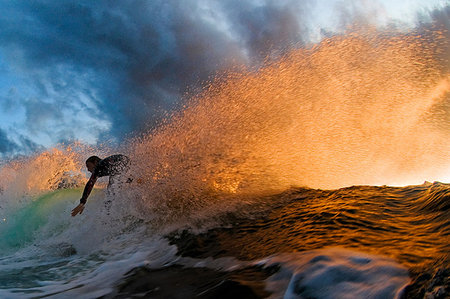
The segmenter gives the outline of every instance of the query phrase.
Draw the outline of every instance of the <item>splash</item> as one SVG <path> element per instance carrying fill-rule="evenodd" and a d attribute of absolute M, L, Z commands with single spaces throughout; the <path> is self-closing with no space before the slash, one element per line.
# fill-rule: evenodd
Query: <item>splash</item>
<path fill-rule="evenodd" d="M 88 147 L 79 143 L 75 143 L 69 146 L 58 146 L 28 157 L 23 157 L 11 161 L 0 168 L 0 208 L 4 209 L 20 207 L 20 202 L 26 203 L 34 197 L 48 191 L 65 188 L 72 188 L 81 186 L 85 179 L 85 174 L 82 167 L 85 163 L 82 163 L 85 154 L 84 153 Z"/>
<path fill-rule="evenodd" d="M 320 188 L 332 188 L 362 184 L 396 184 L 421 183 L 425 180 L 438 180 L 449 169 L 446 158 L 450 143 L 446 130 L 440 130 L 433 122 L 433 109 L 448 98 L 450 77 L 442 70 L 441 63 L 433 53 L 446 42 L 438 32 L 432 39 L 415 34 L 388 33 L 369 29 L 363 32 L 355 32 L 326 39 L 310 48 L 297 49 L 257 70 L 246 70 L 222 74 L 206 87 L 203 92 L 190 98 L 184 110 L 168 119 L 156 130 L 132 142 L 132 155 L 139 163 L 136 170 L 143 179 L 144 185 L 167 199 L 180 197 L 191 198 L 190 204 L 197 204 L 196 199 L 213 194 L 252 194 L 278 191 L 298 185 Z"/>
<path fill-rule="evenodd" d="M 212 204 L 218 210 L 230 200 L 282 191 L 294 186 L 306 186 L 316 188 L 335 188 L 352 185 L 400 185 L 421 183 L 425 180 L 444 180 L 450 169 L 446 159 L 449 146 L 447 112 L 443 108 L 449 96 L 450 78 L 442 66 L 449 62 L 437 59 L 447 40 L 438 32 L 423 37 L 418 34 L 389 33 L 369 29 L 330 38 L 308 48 L 300 48 L 292 51 L 276 61 L 269 61 L 261 68 L 232 71 L 219 75 L 198 94 L 189 98 L 184 109 L 166 119 L 157 129 L 132 140 L 120 150 L 80 145 L 55 148 L 39 154 L 6 164 L 0 169 L 2 206 L 7 198 L 15 200 L 26 194 L 57 189 L 65 177 L 73 178 L 77 186 L 85 184 L 84 160 L 93 153 L 100 156 L 120 152 L 130 155 L 135 178 L 135 191 L 120 195 L 156 209 L 175 211 L 178 216 L 192 210 L 210 212 L 204 206 Z"/>

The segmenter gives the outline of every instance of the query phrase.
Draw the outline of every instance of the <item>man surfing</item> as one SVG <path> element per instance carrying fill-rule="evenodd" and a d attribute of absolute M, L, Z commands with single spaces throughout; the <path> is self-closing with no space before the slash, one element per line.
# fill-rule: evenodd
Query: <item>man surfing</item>
<path fill-rule="evenodd" d="M 92 174 L 84 189 L 82 196 L 80 200 L 80 204 L 72 210 L 71 215 L 75 216 L 78 214 L 82 214 L 83 211 L 88 198 L 98 178 L 105 176 L 109 176 L 109 183 L 107 189 L 109 189 L 114 185 L 121 183 L 124 175 L 129 169 L 130 160 L 127 156 L 120 154 L 110 156 L 104 159 L 94 156 L 89 157 L 86 161 L 86 166 L 89 172 L 93 173 Z M 132 179 L 128 177 L 127 182 L 131 182 Z M 111 203 L 109 201 L 107 204 Z"/>

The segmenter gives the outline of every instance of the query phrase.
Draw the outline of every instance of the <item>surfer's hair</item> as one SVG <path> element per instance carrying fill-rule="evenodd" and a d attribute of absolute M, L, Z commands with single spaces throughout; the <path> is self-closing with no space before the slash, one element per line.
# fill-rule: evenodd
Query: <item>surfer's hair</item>
<path fill-rule="evenodd" d="M 89 157 L 86 161 L 86 165 L 89 161 L 89 163 L 97 164 L 101 159 L 97 156 L 93 156 Z"/>

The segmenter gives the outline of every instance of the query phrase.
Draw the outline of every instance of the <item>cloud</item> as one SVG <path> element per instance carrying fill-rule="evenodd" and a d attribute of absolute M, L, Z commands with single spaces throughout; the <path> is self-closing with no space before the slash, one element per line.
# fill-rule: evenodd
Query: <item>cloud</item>
<path fill-rule="evenodd" d="M 25 102 L 26 112 L 26 121 L 28 127 L 32 133 L 37 133 L 34 126 L 38 128 L 45 127 L 50 120 L 57 119 L 61 118 L 62 113 L 61 108 L 54 104 L 49 103 L 33 99 Z"/>
<path fill-rule="evenodd" d="M 20 150 L 17 152 L 20 154 L 27 154 L 42 150 L 44 149 L 42 146 L 36 143 L 27 137 L 23 135 L 18 135 L 18 141 L 19 139 L 18 146 Z"/>
<path fill-rule="evenodd" d="M 274 52 L 279 53 L 294 48 L 307 41 L 308 36 L 308 11 L 312 5 L 312 1 L 303 1 L 300 5 L 298 1 L 267 1 L 262 5 L 255 5 L 251 2 L 245 1 L 234 0 L 220 2 L 222 11 L 226 14 L 227 20 L 233 33 L 240 42 L 242 47 L 249 57 L 253 59 L 253 63 L 257 63 Z"/>
<path fill-rule="evenodd" d="M 11 153 L 15 150 L 16 150 L 18 146 L 8 138 L 7 134 L 2 130 L 0 128 L 0 154 L 7 154 Z"/>
<path fill-rule="evenodd" d="M 82 102 L 80 95 L 93 105 L 92 112 L 111 122 L 110 135 L 119 137 L 153 123 L 161 111 L 172 108 L 178 103 L 187 89 L 197 87 L 211 76 L 236 64 L 254 63 L 276 50 L 291 47 L 294 43 L 303 40 L 298 15 L 289 6 L 296 1 L 290 1 L 275 5 L 273 1 L 246 2 L 236 1 L 215 2 L 205 1 L 136 1 L 58 1 L 8 2 L 0 4 L 5 17 L 0 20 L 0 31 L 1 51 L 15 71 L 26 77 L 28 87 L 34 90 L 34 100 L 28 100 L 23 104 L 27 112 L 28 127 L 33 131 L 33 126 L 45 124 L 48 119 L 60 119 L 64 117 L 60 110 Z"/>
<path fill-rule="evenodd" d="M 16 156 L 20 154 L 28 154 L 34 152 L 38 150 L 42 150 L 42 146 L 40 146 L 31 140 L 27 137 L 23 135 L 15 133 L 7 134 L 6 131 L 0 128 L 0 158 L 11 157 Z"/>
<path fill-rule="evenodd" d="M 5 1 L 0 4 L 3 16 L 0 20 L 0 53 L 21 82 L 14 89 L 18 100 L 8 102 L 8 109 L 22 109 L 26 114 L 25 125 L 30 134 L 46 134 L 53 141 L 77 138 L 86 133 L 91 141 L 115 138 L 119 140 L 131 132 L 153 125 L 163 111 L 177 107 L 186 91 L 201 87 L 202 83 L 218 72 L 228 69 L 234 65 L 244 65 L 259 66 L 267 56 L 276 56 L 306 43 L 312 30 L 309 26 L 310 10 L 316 1 L 272 1 L 268 0 L 252 1 L 230 0 L 224 1 L 190 0 L 73 1 L 65 0 L 55 1 L 37 0 L 32 2 Z M 347 7 L 342 14 L 353 19 L 357 18 L 360 7 Z M 448 22 L 448 6 L 446 11 L 434 11 L 433 18 Z M 373 6 L 374 12 L 379 10 L 379 6 Z"/>

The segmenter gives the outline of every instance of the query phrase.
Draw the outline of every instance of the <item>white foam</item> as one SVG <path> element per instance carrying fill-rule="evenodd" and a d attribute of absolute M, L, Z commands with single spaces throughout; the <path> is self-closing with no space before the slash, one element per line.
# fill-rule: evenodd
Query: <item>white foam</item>
<path fill-rule="evenodd" d="M 70 210 L 78 204 L 79 194 L 75 192 L 69 196 L 64 195 L 60 200 L 48 206 L 44 212 L 46 219 L 45 223 L 35 229 L 32 242 L 25 245 L 12 254 L 0 259 L 0 274 L 12 273 L 18 280 L 11 289 L 6 286 L 0 291 L 0 298 L 28 298 L 37 296 L 58 295 L 55 297 L 95 298 L 109 293 L 125 273 L 136 267 L 143 266 L 154 268 L 160 268 L 170 264 L 177 260 L 176 253 L 176 247 L 171 245 L 157 233 L 150 231 L 147 225 L 130 212 L 131 202 L 122 203 L 125 207 L 120 206 L 121 202 L 117 202 L 117 206 L 113 205 L 110 216 L 103 209 L 105 197 L 104 191 L 93 192 L 83 214 L 75 217 L 70 217 Z M 19 276 L 17 269 L 28 269 L 37 269 L 34 273 Z"/>
<path fill-rule="evenodd" d="M 408 272 L 405 267 L 386 257 L 369 254 L 341 248 L 330 248 L 305 252 L 276 255 L 258 262 L 267 266 L 278 264 L 281 265 L 281 270 L 267 280 L 267 289 L 273 293 L 272 298 L 284 298 L 288 299 L 301 298 L 399 298 L 404 288 L 409 282 Z"/>
<path fill-rule="evenodd" d="M 140 243 L 138 247 L 134 246 L 125 247 L 123 252 L 108 253 L 110 254 L 96 259 L 91 256 L 73 256 L 69 262 L 60 268 L 52 268 L 51 271 L 60 271 L 61 276 L 67 275 L 62 273 L 72 268 L 71 272 L 73 276 L 65 279 L 39 281 L 40 287 L 28 288 L 23 289 L 19 288 L 0 290 L 0 298 L 26 298 L 38 296 L 58 295 L 64 298 L 94 298 L 105 295 L 113 291 L 114 286 L 123 278 L 125 273 L 136 267 L 143 266 L 154 268 L 160 268 L 172 263 L 176 260 L 176 247 L 168 244 L 166 240 L 157 238 Z M 72 269 L 79 269 L 79 272 Z M 111 244 L 113 248 L 116 244 Z"/>

